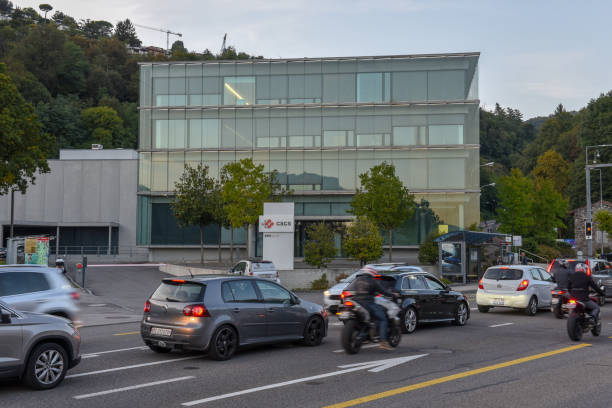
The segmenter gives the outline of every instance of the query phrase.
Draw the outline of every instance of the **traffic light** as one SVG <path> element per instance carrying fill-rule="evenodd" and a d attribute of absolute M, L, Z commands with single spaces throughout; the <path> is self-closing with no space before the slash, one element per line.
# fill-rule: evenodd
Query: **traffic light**
<path fill-rule="evenodd" d="M 591 240 L 592 238 L 592 223 L 590 222 L 585 222 L 585 237 L 587 240 Z"/>

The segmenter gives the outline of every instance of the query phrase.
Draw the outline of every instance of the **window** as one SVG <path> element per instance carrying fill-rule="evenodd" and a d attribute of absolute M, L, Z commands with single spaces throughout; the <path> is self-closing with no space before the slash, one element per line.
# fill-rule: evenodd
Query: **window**
<path fill-rule="evenodd" d="M 443 290 L 445 289 L 444 285 L 433 278 L 428 276 L 424 276 L 425 280 L 426 280 L 428 285 L 430 289 L 435 290 Z"/>
<path fill-rule="evenodd" d="M 488 269 L 484 276 L 485 279 L 502 280 L 517 280 L 521 279 L 523 275 L 523 271 L 519 269 L 510 269 L 498 268 Z"/>
<path fill-rule="evenodd" d="M 539 273 L 538 269 L 531 269 L 530 272 L 533 279 L 538 280 L 543 280 Z"/>
<path fill-rule="evenodd" d="M 394 126 L 393 129 L 393 145 L 398 146 L 425 145 L 425 133 L 426 128 L 423 126 Z"/>
<path fill-rule="evenodd" d="M 221 286 L 227 286 L 227 289 L 222 287 L 222 294 L 226 302 L 259 302 L 259 299 L 251 281 L 245 280 L 231 280 L 233 281 L 224 282 Z M 231 299 L 233 300 L 226 300 Z"/>
<path fill-rule="evenodd" d="M 452 145 L 463 144 L 463 125 L 429 125 L 429 145 Z"/>
<path fill-rule="evenodd" d="M 251 105 L 255 103 L 255 77 L 224 77 L 224 105 Z"/>
<path fill-rule="evenodd" d="M 549 282 L 554 282 L 552 275 L 549 274 L 549 273 L 542 269 L 538 269 L 540 274 L 542 278 L 542 280 Z"/>
<path fill-rule="evenodd" d="M 383 98 L 383 80 L 382 73 L 359 73 L 357 76 L 357 102 L 382 102 Z"/>
<path fill-rule="evenodd" d="M 460 100 L 465 98 L 465 71 L 461 70 L 452 70 L 448 71 L 430 71 L 428 74 L 428 100 Z"/>
<path fill-rule="evenodd" d="M 185 282 L 164 281 L 158 288 L 151 297 L 152 299 L 156 300 L 172 302 L 178 302 L 185 303 L 202 301 L 207 286 L 195 283 Z"/>
<path fill-rule="evenodd" d="M 264 281 L 257 280 L 256 283 L 258 287 L 262 294 L 264 302 L 270 303 L 291 304 L 291 296 L 288 291 L 273 283 Z"/>
<path fill-rule="evenodd" d="M 9 296 L 44 291 L 50 289 L 50 285 L 43 273 L 29 272 L 8 272 L 6 273 L 0 273 L 0 296 Z"/>
<path fill-rule="evenodd" d="M 392 101 L 427 101 L 427 72 L 392 72 Z"/>
<path fill-rule="evenodd" d="M 355 102 L 355 74 L 327 74 L 323 76 L 323 103 L 346 102 Z"/>
<path fill-rule="evenodd" d="M 427 289 L 426 284 L 422 276 L 418 275 L 410 275 L 412 276 L 408 276 L 404 277 L 404 279 L 402 283 L 402 289 Z"/>

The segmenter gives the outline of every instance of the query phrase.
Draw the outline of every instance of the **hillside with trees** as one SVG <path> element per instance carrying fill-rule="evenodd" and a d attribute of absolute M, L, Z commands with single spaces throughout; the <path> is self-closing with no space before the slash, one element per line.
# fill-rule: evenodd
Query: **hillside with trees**
<path fill-rule="evenodd" d="M 0 15 L 4 16 L 0 21 L 0 63 L 4 63 L 8 74 L 25 100 L 32 105 L 45 133 L 51 134 L 55 141 L 50 157 L 56 157 L 60 148 L 86 148 L 97 142 L 109 148 L 135 148 L 137 143 L 138 121 L 137 107 L 139 81 L 138 61 L 234 59 L 247 59 L 253 57 L 228 46 L 222 54 L 215 55 L 209 49 L 199 53 L 187 50 L 180 40 L 174 43 L 168 55 L 160 49 L 154 49 L 146 54 L 133 53 L 133 48 L 142 45 L 132 22 L 128 19 L 115 23 L 86 19 L 78 20 L 48 4 L 40 4 L 39 9 L 15 7 L 9 0 L 0 0 Z"/>

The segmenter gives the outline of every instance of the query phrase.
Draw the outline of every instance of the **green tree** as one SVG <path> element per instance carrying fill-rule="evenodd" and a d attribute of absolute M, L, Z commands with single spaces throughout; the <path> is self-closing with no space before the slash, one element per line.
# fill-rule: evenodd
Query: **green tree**
<path fill-rule="evenodd" d="M 547 180 L 551 182 L 555 190 L 563 194 L 565 191 L 569 182 L 569 165 L 557 151 L 550 149 L 537 158 L 537 164 L 534 169 L 533 174 L 537 181 L 543 180 Z"/>
<path fill-rule="evenodd" d="M 115 36 L 118 40 L 127 44 L 133 47 L 139 47 L 142 43 L 138 37 L 134 26 L 130 20 L 126 19 L 117 23 L 115 27 Z"/>
<path fill-rule="evenodd" d="M 359 260 L 361 266 L 365 265 L 367 262 L 379 259 L 383 253 L 383 239 L 380 234 L 377 225 L 365 217 L 359 217 L 348 226 L 343 242 L 343 250 L 351 259 Z"/>
<path fill-rule="evenodd" d="M 0 64 L 0 147 L 0 195 L 6 194 L 11 189 L 25 193 L 28 184 L 35 184 L 35 173 L 44 173 L 49 171 L 47 160 L 48 153 L 52 150 L 53 140 L 49 135 L 42 132 L 42 126 L 34 112 L 34 108 L 23 99 L 15 85 L 7 74 L 4 64 Z"/>
<path fill-rule="evenodd" d="M 49 4 L 41 4 L 40 3 L 39 8 L 43 13 L 44 11 L 44 16 L 45 22 L 47 19 L 47 13 L 53 9 L 53 7 Z"/>
<path fill-rule="evenodd" d="M 208 175 L 209 167 L 198 164 L 199 165 L 195 168 L 185 164 L 184 172 L 175 184 L 175 195 L 171 203 L 171 207 L 176 218 L 180 226 L 184 227 L 191 226 L 198 226 L 200 234 L 200 247 L 201 263 L 204 263 L 204 244 L 203 231 L 204 227 L 214 221 L 215 201 L 214 193 L 215 189 L 215 180 Z"/>
<path fill-rule="evenodd" d="M 612 213 L 603 209 L 596 212 L 594 216 L 594 221 L 598 224 L 598 229 L 612 235 Z"/>
<path fill-rule="evenodd" d="M 85 20 L 81 20 L 80 27 L 81 31 L 87 38 L 94 39 L 107 38 L 111 37 L 113 26 L 111 23 L 103 20 L 93 20 L 87 19 Z"/>
<path fill-rule="evenodd" d="M 337 252 L 334 243 L 334 233 L 328 224 L 322 222 L 309 225 L 306 229 L 306 242 L 304 248 L 304 258 L 305 262 L 318 268 L 326 267 L 335 256 Z"/>
<path fill-rule="evenodd" d="M 418 259 L 420 263 L 434 265 L 438 263 L 439 252 L 438 249 L 438 243 L 434 240 L 442 235 L 436 231 L 432 231 L 420 245 L 419 248 Z"/>
<path fill-rule="evenodd" d="M 7 15 L 11 14 L 13 10 L 13 5 L 11 1 L 7 0 L 0 0 L 0 14 Z"/>
<path fill-rule="evenodd" d="M 59 149 L 64 148 L 79 148 L 84 145 L 87 134 L 81 115 L 81 103 L 76 95 L 63 96 L 59 95 L 47 103 L 41 103 L 37 105 L 36 112 L 43 125 L 43 131 L 56 139 L 56 146 L 55 157 L 58 157 Z"/>
<path fill-rule="evenodd" d="M 498 219 L 501 224 L 499 231 L 506 233 L 511 233 L 515 235 L 528 235 L 534 225 L 534 221 L 532 213 L 533 192 L 534 186 L 533 181 L 523 175 L 519 169 L 512 169 L 510 175 L 499 178 L 498 189 L 499 205 L 497 211 L 497 215 Z"/>
<path fill-rule="evenodd" d="M 226 209 L 222 191 L 222 186 L 220 182 L 216 181 L 214 190 L 211 193 L 211 200 L 213 208 L 213 220 L 217 223 L 218 229 L 218 262 L 221 263 L 222 261 L 222 253 L 221 249 L 222 245 L 222 228 L 231 228 Z"/>
<path fill-rule="evenodd" d="M 414 198 L 395 173 L 395 165 L 384 162 L 373 167 L 367 172 L 359 175 L 361 182 L 361 186 L 356 192 L 351 202 L 351 212 L 359 217 L 365 216 L 382 229 L 388 231 L 389 255 L 389 261 L 392 261 L 392 251 L 393 229 L 412 216 L 415 206 Z"/>
<path fill-rule="evenodd" d="M 282 191 L 276 181 L 276 172 L 265 173 L 263 164 L 255 165 L 251 158 L 246 158 L 239 161 L 226 164 L 221 170 L 222 190 L 222 195 L 229 222 L 232 228 L 231 239 L 230 259 L 233 263 L 233 228 L 245 227 L 247 234 L 247 255 L 249 250 L 248 227 L 256 223 L 259 215 L 263 214 L 263 202 L 272 199 Z"/>
<path fill-rule="evenodd" d="M 553 244 L 557 236 L 556 229 L 565 227 L 564 219 L 568 210 L 569 205 L 567 200 L 563 198 L 562 194 L 556 190 L 552 181 L 547 179 L 537 180 L 532 200 L 532 209 L 531 213 L 534 220 L 531 235 L 540 243 L 544 243 Z"/>
<path fill-rule="evenodd" d="M 83 147 L 86 147 L 92 143 L 101 144 L 107 148 L 118 147 L 130 147 L 125 145 L 123 122 L 115 110 L 109 107 L 103 106 L 99 106 L 86 109 L 82 111 L 81 116 L 88 136 Z"/>

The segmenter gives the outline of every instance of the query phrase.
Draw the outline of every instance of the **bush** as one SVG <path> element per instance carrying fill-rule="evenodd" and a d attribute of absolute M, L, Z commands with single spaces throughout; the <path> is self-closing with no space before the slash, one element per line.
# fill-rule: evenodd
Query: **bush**
<path fill-rule="evenodd" d="M 561 255 L 561 251 L 555 247 L 550 246 L 541 244 L 543 245 L 538 245 L 538 255 L 539 255 L 545 258 L 549 261 L 553 259 L 562 257 Z"/>
<path fill-rule="evenodd" d="M 563 258 L 572 258 L 576 257 L 576 252 L 571 246 L 569 243 L 562 241 L 557 241 L 555 245 L 557 250 L 558 250 Z"/>
<path fill-rule="evenodd" d="M 452 282 L 448 279 L 443 277 L 440 277 L 439 279 L 444 285 L 449 286 L 450 286 Z"/>
<path fill-rule="evenodd" d="M 326 274 L 322 274 L 320 279 L 314 280 L 311 284 L 311 289 L 314 290 L 324 290 L 329 288 L 329 282 L 327 278 Z"/>
<path fill-rule="evenodd" d="M 335 280 L 336 280 L 336 283 L 340 283 L 341 281 L 349 276 L 349 274 L 345 273 L 341 273 L 343 274 L 338 275 Z"/>
<path fill-rule="evenodd" d="M 361 267 L 369 261 L 376 260 L 382 256 L 383 250 L 383 240 L 377 227 L 371 221 L 364 217 L 360 217 L 350 224 L 346 231 L 345 237 L 343 243 L 343 250 L 348 256 L 355 260 L 359 260 Z"/>
<path fill-rule="evenodd" d="M 334 234 L 331 228 L 323 222 L 319 223 L 313 224 L 306 228 L 306 233 L 307 237 L 304 249 L 304 258 L 305 262 L 318 268 L 326 267 L 330 261 L 334 258 L 337 252 L 334 243 Z"/>
<path fill-rule="evenodd" d="M 419 247 L 418 259 L 421 264 L 428 264 L 433 265 L 437 264 L 438 260 L 438 244 L 434 240 L 441 235 L 436 231 L 430 233 L 427 237 Z"/>
<path fill-rule="evenodd" d="M 522 248 L 529 252 L 533 253 L 537 253 L 538 251 L 538 244 L 534 237 L 527 237 L 523 239 L 523 243 Z"/>

